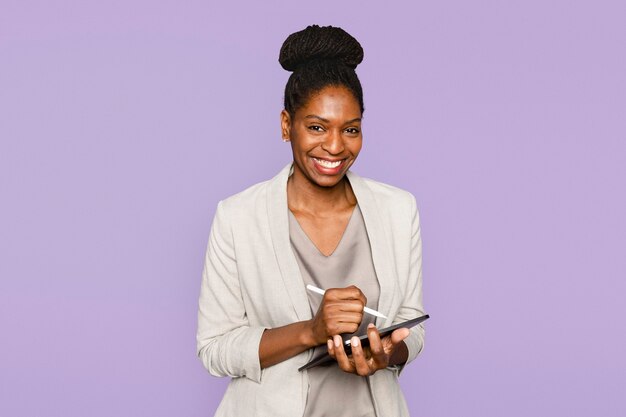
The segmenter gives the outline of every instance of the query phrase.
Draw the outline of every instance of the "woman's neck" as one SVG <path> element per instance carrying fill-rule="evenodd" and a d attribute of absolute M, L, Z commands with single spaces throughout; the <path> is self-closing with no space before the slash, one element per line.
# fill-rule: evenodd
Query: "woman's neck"
<path fill-rule="evenodd" d="M 287 184 L 287 193 L 289 209 L 293 211 L 312 214 L 318 216 L 352 208 L 358 203 L 346 175 L 335 186 L 329 187 L 322 187 L 313 183 L 306 178 L 300 173 L 295 171 L 289 178 Z"/>

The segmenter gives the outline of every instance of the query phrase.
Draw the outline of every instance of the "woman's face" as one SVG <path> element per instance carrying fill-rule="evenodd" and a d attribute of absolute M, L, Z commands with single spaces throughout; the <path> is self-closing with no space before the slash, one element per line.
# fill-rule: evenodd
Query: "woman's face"
<path fill-rule="evenodd" d="M 337 184 L 344 176 L 346 172 L 356 159 L 361 149 L 362 144 L 361 123 L 361 113 L 359 104 L 351 92 L 343 86 L 328 86 L 318 92 L 313 94 L 305 105 L 296 111 L 292 119 L 285 109 L 281 114 L 282 139 L 290 139 L 294 161 L 294 174 L 302 175 L 312 183 L 322 187 L 331 187 Z"/>

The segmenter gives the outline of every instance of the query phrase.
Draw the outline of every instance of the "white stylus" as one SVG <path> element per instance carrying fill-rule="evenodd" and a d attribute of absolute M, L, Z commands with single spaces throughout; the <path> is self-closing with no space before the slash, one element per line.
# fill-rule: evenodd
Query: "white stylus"
<path fill-rule="evenodd" d="M 363 311 L 372 315 L 383 318 L 387 318 L 386 316 L 379 312 L 375 310 L 371 309 L 365 306 Z M 307 283 L 306 288 L 309 290 L 315 293 L 322 295 L 324 295 L 325 291 L 325 290 L 321 289 Z"/>

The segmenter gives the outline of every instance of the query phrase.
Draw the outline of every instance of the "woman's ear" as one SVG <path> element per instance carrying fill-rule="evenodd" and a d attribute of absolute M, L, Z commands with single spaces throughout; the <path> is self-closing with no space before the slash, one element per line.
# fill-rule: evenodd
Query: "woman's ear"
<path fill-rule="evenodd" d="M 289 114 L 286 110 L 282 110 L 280 115 L 281 123 L 281 132 L 283 141 L 286 142 L 290 141 L 291 137 L 291 119 Z"/>

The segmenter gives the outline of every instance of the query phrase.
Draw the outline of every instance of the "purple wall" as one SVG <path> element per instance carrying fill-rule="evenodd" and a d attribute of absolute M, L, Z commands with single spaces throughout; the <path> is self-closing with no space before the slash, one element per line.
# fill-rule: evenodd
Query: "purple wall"
<path fill-rule="evenodd" d="M 365 88 L 364 148 L 355 172 L 408 189 L 418 197 L 423 223 L 425 304 L 430 315 L 425 352 L 402 374 L 402 384 L 414 416 L 626 416 L 626 334 L 625 328 L 626 255 L 626 7 L 624 1 L 433 1 L 383 7 L 380 2 L 344 1 L 289 2 L 111 1 L 1 1 L 0 11 L 0 416 L 209 416 L 216 408 L 227 381 L 208 376 L 195 356 L 196 311 L 203 257 L 213 213 L 218 200 L 274 175 L 291 157 L 281 139 L 278 124 L 286 73 L 276 61 L 283 38 L 311 23 L 341 25 L 360 40 L 367 56 L 358 71 Z"/>

